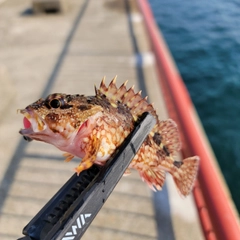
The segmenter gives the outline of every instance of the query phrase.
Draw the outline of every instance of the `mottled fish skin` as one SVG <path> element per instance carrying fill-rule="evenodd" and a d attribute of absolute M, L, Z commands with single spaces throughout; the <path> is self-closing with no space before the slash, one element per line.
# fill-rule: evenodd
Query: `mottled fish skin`
<path fill-rule="evenodd" d="M 199 157 L 195 156 L 179 161 L 175 160 L 177 152 L 181 149 L 181 145 L 177 126 L 175 122 L 171 119 L 160 121 L 152 105 L 147 102 L 147 98 L 141 98 L 141 92 L 135 93 L 133 87 L 129 89 L 126 88 L 127 81 L 118 88 L 116 85 L 116 76 L 107 87 L 103 78 L 99 88 L 95 88 L 95 96 L 73 95 L 57 93 L 51 94 L 45 99 L 40 99 L 20 111 L 24 116 L 25 128 L 20 130 L 20 133 L 27 138 L 45 142 L 54 145 L 61 150 L 67 152 L 63 154 L 68 162 L 75 156 L 83 159 L 75 170 L 78 174 L 82 171 L 91 167 L 94 163 L 103 165 L 133 129 L 140 116 L 145 112 L 151 113 L 156 119 L 156 124 L 148 136 L 135 156 L 125 174 L 129 174 L 131 168 L 138 170 L 141 177 L 149 186 L 152 190 L 161 190 L 165 180 L 165 173 L 170 172 L 181 195 L 186 196 L 191 192 L 198 169 L 199 161 Z"/>

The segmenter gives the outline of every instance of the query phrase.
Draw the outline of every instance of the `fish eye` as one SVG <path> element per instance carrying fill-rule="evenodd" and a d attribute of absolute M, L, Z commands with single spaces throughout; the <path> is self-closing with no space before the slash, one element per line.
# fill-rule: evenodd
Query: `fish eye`
<path fill-rule="evenodd" d="M 51 100 L 49 104 L 50 106 L 50 107 L 54 108 L 58 108 L 62 105 L 61 104 L 60 100 L 56 99 L 52 99 L 54 100 Z"/>

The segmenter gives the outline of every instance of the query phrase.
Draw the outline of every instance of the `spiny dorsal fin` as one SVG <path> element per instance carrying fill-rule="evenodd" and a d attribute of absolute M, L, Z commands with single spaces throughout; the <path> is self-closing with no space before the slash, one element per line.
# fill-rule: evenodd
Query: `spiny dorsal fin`
<path fill-rule="evenodd" d="M 107 90 L 107 88 L 105 84 L 105 76 L 104 76 L 100 84 L 100 86 L 98 90 L 95 84 L 95 93 L 97 97 L 102 95 L 104 91 L 105 93 Z"/>
<path fill-rule="evenodd" d="M 116 80 L 117 76 L 116 75 L 110 83 L 108 87 L 106 86 L 105 81 L 105 76 L 103 79 L 98 90 L 95 86 L 95 88 L 96 96 L 99 97 L 106 96 L 108 100 L 112 103 L 117 104 L 115 103 L 119 102 L 127 106 L 130 110 L 134 118 L 135 119 L 136 119 L 145 112 L 149 112 L 155 116 L 156 116 L 156 113 L 152 105 L 147 102 L 147 97 L 143 98 L 141 95 L 141 90 L 137 93 L 134 92 L 134 86 L 128 89 L 126 87 L 128 81 L 125 81 L 118 89 L 116 85 Z"/>

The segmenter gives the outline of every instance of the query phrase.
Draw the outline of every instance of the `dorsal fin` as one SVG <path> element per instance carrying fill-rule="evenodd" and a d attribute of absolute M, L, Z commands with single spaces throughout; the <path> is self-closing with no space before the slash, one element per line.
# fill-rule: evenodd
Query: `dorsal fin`
<path fill-rule="evenodd" d="M 116 80 L 117 76 L 116 75 L 110 83 L 108 87 L 106 86 L 105 81 L 105 76 L 102 80 L 99 88 L 98 90 L 95 86 L 96 97 L 101 97 L 106 96 L 107 99 L 112 103 L 116 104 L 119 102 L 125 105 L 129 108 L 132 115 L 133 115 L 134 119 L 136 119 L 145 112 L 150 112 L 152 115 L 157 116 L 155 111 L 152 105 L 147 102 L 147 97 L 143 98 L 141 95 L 141 90 L 137 93 L 134 92 L 134 86 L 128 89 L 126 88 L 127 82 L 126 80 L 118 89 L 116 85 Z"/>

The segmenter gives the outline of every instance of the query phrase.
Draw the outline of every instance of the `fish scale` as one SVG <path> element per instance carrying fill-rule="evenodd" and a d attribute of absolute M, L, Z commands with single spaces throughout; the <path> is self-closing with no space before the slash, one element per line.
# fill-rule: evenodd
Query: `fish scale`
<path fill-rule="evenodd" d="M 145 112 L 148 112 L 154 116 L 156 120 L 156 124 L 145 140 L 126 171 L 125 175 L 131 174 L 131 169 L 136 169 L 145 183 L 153 190 L 161 190 L 165 180 L 166 171 L 171 174 L 178 189 L 181 195 L 186 196 L 191 192 L 197 173 L 199 162 L 199 157 L 195 156 L 178 161 L 175 158 L 181 147 L 177 125 L 173 120 L 169 119 L 160 121 L 155 110 L 152 105 L 148 103 L 147 97 L 143 98 L 140 91 L 135 94 L 134 87 L 127 89 L 127 81 L 118 88 L 116 85 L 116 76 L 107 87 L 105 83 L 105 78 L 102 80 L 99 88 L 95 87 L 95 96 L 74 95 L 58 93 L 51 94 L 45 99 L 40 99 L 20 111 L 24 116 L 24 124 L 25 128 L 20 130 L 20 133 L 26 137 L 48 143 L 54 145 L 64 152 L 65 161 L 69 161 L 75 156 L 82 158 L 80 163 L 75 170 L 78 174 L 82 171 L 90 167 L 94 164 L 104 165 L 116 149 L 125 139 L 133 129 L 140 116 Z"/>

